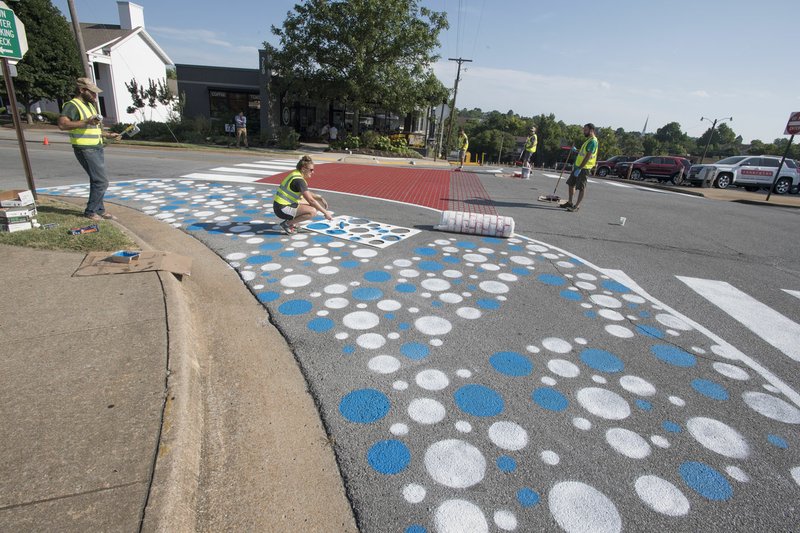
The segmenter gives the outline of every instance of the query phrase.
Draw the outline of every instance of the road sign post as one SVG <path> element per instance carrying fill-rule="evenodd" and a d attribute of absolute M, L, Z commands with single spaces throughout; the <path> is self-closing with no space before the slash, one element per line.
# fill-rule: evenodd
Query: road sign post
<path fill-rule="evenodd" d="M 775 175 L 772 185 L 766 199 L 768 202 L 780 176 L 780 172 L 789 153 L 795 134 L 800 133 L 800 112 L 791 112 L 784 134 L 787 135 L 791 135 L 790 139 Z"/>

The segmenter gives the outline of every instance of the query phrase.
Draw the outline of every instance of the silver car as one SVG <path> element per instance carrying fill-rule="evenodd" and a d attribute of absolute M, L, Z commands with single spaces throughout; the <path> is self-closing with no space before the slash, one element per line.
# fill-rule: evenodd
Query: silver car
<path fill-rule="evenodd" d="M 732 185 L 743 187 L 749 191 L 755 191 L 762 188 L 770 188 L 775 180 L 776 173 L 782 157 L 762 155 L 763 156 L 735 156 L 726 158 L 710 165 L 693 165 L 690 169 L 686 182 L 694 184 L 701 184 L 706 181 L 721 189 L 725 189 Z M 800 186 L 800 174 L 794 160 L 787 158 L 780 172 L 780 176 L 775 184 L 775 194 L 785 194 Z"/>

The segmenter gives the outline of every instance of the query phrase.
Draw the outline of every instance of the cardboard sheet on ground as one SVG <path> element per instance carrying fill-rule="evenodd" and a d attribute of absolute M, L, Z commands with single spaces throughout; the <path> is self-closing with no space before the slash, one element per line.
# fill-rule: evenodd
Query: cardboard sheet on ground
<path fill-rule="evenodd" d="M 357 217 L 345 216 L 338 216 L 329 221 L 325 220 L 311 222 L 304 227 L 311 231 L 353 242 L 378 248 L 384 248 L 418 234 L 422 230 L 401 227 Z"/>
<path fill-rule="evenodd" d="M 170 271 L 178 277 L 191 274 L 192 258 L 168 252 L 158 251 L 141 251 L 138 260 L 124 263 L 112 261 L 111 257 L 114 252 L 90 252 L 72 276 L 87 276 L 113 274 L 119 274 L 156 271 Z"/>

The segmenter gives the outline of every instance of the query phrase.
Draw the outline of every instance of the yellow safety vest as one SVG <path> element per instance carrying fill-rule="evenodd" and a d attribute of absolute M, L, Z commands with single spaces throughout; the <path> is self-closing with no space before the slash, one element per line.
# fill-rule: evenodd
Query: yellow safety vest
<path fill-rule="evenodd" d="M 594 135 L 586 140 L 579 151 L 574 164 L 580 168 L 591 169 L 596 165 L 597 155 L 599 148 L 599 143 Z M 584 161 L 587 156 L 587 150 L 588 144 L 593 140 L 597 141 L 597 146 L 594 152 L 589 155 L 588 163 L 584 164 Z"/>
<path fill-rule="evenodd" d="M 300 198 L 302 197 L 302 193 L 292 191 L 290 187 L 292 182 L 297 179 L 303 179 L 302 174 L 299 170 L 294 170 L 284 178 L 278 188 L 273 200 L 282 205 L 290 205 L 295 203 L 299 203 Z"/>
<path fill-rule="evenodd" d="M 537 149 L 538 139 L 535 133 L 526 139 L 525 150 L 532 153 L 535 153 Z"/>
<path fill-rule="evenodd" d="M 469 143 L 468 138 L 466 134 L 463 134 L 459 136 L 459 150 L 464 150 L 465 152 L 468 148 Z"/>
<path fill-rule="evenodd" d="M 94 126 L 87 126 L 83 128 L 72 129 L 69 133 L 70 141 L 73 146 L 86 147 L 91 147 L 103 144 L 102 137 L 102 131 L 99 124 Z M 82 99 L 77 97 L 69 101 L 79 110 L 80 120 L 87 120 L 91 117 L 97 114 L 93 105 L 85 103 Z"/>

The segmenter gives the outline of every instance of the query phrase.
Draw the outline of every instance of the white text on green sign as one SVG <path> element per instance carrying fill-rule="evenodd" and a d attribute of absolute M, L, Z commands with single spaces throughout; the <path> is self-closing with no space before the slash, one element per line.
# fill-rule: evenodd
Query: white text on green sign
<path fill-rule="evenodd" d="M 13 11 L 0 8 L 0 57 L 4 57 L 20 59 L 22 56 L 20 48 L 18 35 Z"/>

